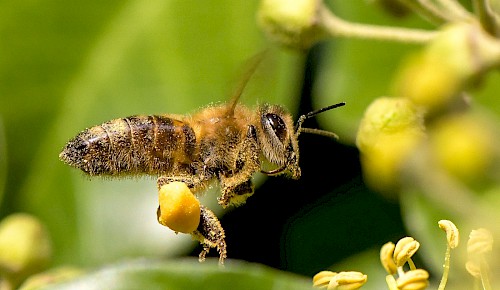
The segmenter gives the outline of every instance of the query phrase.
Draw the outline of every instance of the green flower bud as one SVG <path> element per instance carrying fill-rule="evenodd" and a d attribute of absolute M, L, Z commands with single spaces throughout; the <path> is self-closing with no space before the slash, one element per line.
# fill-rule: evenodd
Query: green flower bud
<path fill-rule="evenodd" d="M 424 107 L 430 111 L 442 109 L 457 100 L 461 91 L 482 73 L 500 63 L 500 42 L 485 32 L 476 23 L 455 23 L 447 26 L 420 52 L 412 57 L 404 64 L 395 81 L 395 91 L 397 95 L 409 98 L 416 104 Z"/>
<path fill-rule="evenodd" d="M 18 213 L 6 217 L 0 224 L 0 269 L 3 275 L 15 285 L 30 275 L 39 271 L 46 267 L 51 257 L 51 243 L 47 232 L 43 225 L 34 217 L 28 214 Z"/>
<path fill-rule="evenodd" d="M 307 49 L 326 35 L 318 25 L 318 11 L 323 2 L 319 0 L 296 0 L 292 1 L 284 0 L 262 0 L 259 9 L 257 16 L 257 21 L 268 37 L 286 46 L 301 49 Z"/>
<path fill-rule="evenodd" d="M 438 163 L 446 170 L 459 179 L 466 182 L 472 182 L 480 180 L 486 176 L 495 159 L 497 143 L 494 137 L 494 131 L 491 126 L 478 116 L 470 114 L 462 114 L 448 116 L 439 121 L 436 125 L 429 130 L 429 138 L 432 151 Z"/>
<path fill-rule="evenodd" d="M 384 191 L 392 189 L 396 186 L 399 179 L 398 172 L 406 157 L 424 137 L 423 115 L 409 100 L 402 98 L 390 98 L 386 97 L 375 100 L 367 109 L 361 122 L 358 130 L 356 143 L 362 154 L 361 159 L 366 180 L 372 187 Z"/>

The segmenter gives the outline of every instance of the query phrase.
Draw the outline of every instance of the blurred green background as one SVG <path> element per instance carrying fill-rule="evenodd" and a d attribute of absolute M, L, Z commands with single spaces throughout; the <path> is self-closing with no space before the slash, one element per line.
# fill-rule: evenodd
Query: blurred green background
<path fill-rule="evenodd" d="M 375 97 L 387 95 L 395 70 L 405 54 L 419 48 L 411 45 L 340 39 L 322 44 L 308 55 L 275 46 L 264 38 L 255 21 L 259 1 L 174 1 L 164 0 L 142 1 L 0 1 L 0 164 L 1 216 L 20 211 L 32 213 L 45 223 L 53 240 L 55 265 L 96 266 L 135 257 L 174 257 L 189 254 L 196 245 L 188 235 L 176 235 L 156 222 L 157 197 L 155 180 L 151 178 L 114 180 L 98 178 L 91 179 L 58 161 L 58 155 L 65 142 L 85 128 L 116 118 L 135 114 L 188 113 L 212 103 L 222 102 L 229 97 L 247 60 L 266 48 L 271 52 L 250 82 L 241 102 L 250 105 L 266 102 L 284 104 L 294 115 L 344 100 L 348 106 L 324 114 L 306 124 L 336 132 L 340 137 L 339 143 L 316 136 L 302 136 L 301 143 L 304 178 L 299 182 L 278 178 L 256 177 L 259 188 L 247 206 L 231 210 L 220 219 L 228 234 L 228 258 L 238 258 L 309 276 L 336 263 L 343 263 L 348 268 L 383 275 L 383 270 L 377 263 L 378 248 L 388 240 L 395 241 L 404 235 L 398 204 L 366 189 L 361 178 L 357 152 L 353 145 L 357 126 L 364 110 Z M 428 28 L 424 23 L 412 17 L 401 19 L 390 16 L 363 1 L 339 1 L 331 5 L 337 15 L 349 20 L 370 23 Z M 202 202 L 221 216 L 222 212 L 216 204 L 217 187 L 202 198 Z M 500 104 L 478 97 L 498 113 Z M 496 90 L 487 80 L 483 95 Z"/>
<path fill-rule="evenodd" d="M 46 223 L 54 239 L 56 263 L 76 262 L 90 265 L 115 259 L 129 253 L 133 255 L 162 253 L 166 248 L 191 246 L 190 237 L 178 237 L 184 241 L 178 246 L 170 245 L 167 229 L 159 227 L 155 221 L 157 201 L 155 180 L 138 179 L 113 181 L 101 179 L 92 180 L 58 161 L 58 155 L 66 141 L 83 129 L 111 119 L 135 114 L 188 113 L 206 105 L 227 100 L 239 74 L 238 70 L 250 57 L 267 45 L 255 24 L 254 15 L 258 2 L 242 2 L 220 1 L 206 6 L 193 1 L 141 1 L 96 3 L 88 2 L 7 2 L 1 4 L 1 79 L 2 157 L 1 178 L 6 181 L 3 191 L 2 214 L 23 210 L 35 214 Z M 254 98 L 244 98 L 249 103 L 260 101 L 293 105 L 295 87 L 290 85 L 298 70 L 294 63 L 300 57 L 284 54 L 276 59 L 276 67 L 269 75 L 273 81 L 261 89 L 260 85 L 253 84 Z"/>

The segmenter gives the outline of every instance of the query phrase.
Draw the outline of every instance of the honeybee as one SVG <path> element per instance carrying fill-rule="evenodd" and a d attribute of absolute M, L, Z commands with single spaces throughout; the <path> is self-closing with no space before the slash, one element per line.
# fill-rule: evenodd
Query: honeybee
<path fill-rule="evenodd" d="M 68 142 L 59 156 L 62 161 L 81 170 L 91 176 L 107 176 L 148 175 L 157 176 L 158 189 L 171 182 L 184 182 L 195 195 L 201 194 L 214 180 L 219 183 L 221 190 L 218 202 L 222 207 L 242 205 L 254 192 L 251 178 L 257 171 L 270 176 L 285 174 L 294 179 L 300 178 L 298 138 L 301 132 L 313 133 L 333 136 L 333 133 L 311 128 L 302 128 L 302 123 L 307 119 L 319 113 L 344 105 L 340 103 L 301 116 L 294 127 L 291 115 L 282 106 L 265 104 L 253 109 L 238 103 L 242 87 L 229 102 L 204 108 L 192 115 L 139 115 L 115 119 L 84 130 Z M 200 221 L 198 229 L 191 233 L 193 237 L 200 241 L 204 249 L 200 256 L 201 261 L 212 247 L 218 249 L 221 264 L 226 256 L 225 234 L 216 216 L 208 208 L 201 206 Z M 273 169 L 267 170 L 263 168 L 263 161 L 274 165 Z"/>

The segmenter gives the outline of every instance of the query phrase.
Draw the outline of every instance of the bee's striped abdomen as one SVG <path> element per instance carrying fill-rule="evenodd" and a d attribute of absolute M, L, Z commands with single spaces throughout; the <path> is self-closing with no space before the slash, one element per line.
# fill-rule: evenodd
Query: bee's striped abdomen
<path fill-rule="evenodd" d="M 196 144 L 196 137 L 191 127 L 184 122 L 165 116 L 133 116 L 125 118 L 116 119 L 88 129 L 79 134 L 67 144 L 60 156 L 63 161 L 82 170 L 91 175 L 107 175 L 136 174 L 140 173 L 151 174 L 167 173 L 180 166 L 188 167 L 195 158 Z"/>

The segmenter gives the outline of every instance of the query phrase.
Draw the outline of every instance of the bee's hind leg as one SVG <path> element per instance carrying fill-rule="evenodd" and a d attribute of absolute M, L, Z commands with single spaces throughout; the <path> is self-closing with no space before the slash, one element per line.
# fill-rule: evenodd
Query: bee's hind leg
<path fill-rule="evenodd" d="M 193 192 L 196 192 L 204 188 L 207 179 L 202 178 L 197 176 L 189 176 L 185 175 L 187 176 L 160 176 L 157 180 L 157 185 L 159 190 L 163 185 L 173 182 L 182 182 L 186 184 Z"/>
<path fill-rule="evenodd" d="M 163 176 L 158 178 L 158 184 L 160 204 L 157 211 L 158 222 L 177 232 L 189 233 L 192 237 L 200 242 L 203 248 L 199 256 L 200 262 L 204 261 L 206 256 L 211 248 L 216 248 L 219 253 L 219 263 L 223 264 L 227 254 L 226 250 L 225 233 L 218 219 L 214 213 L 199 203 L 193 193 L 194 189 L 199 189 L 203 187 L 203 183 L 195 178 L 189 177 L 169 177 Z M 185 186 L 175 187 L 167 189 L 168 185 L 174 182 L 180 182 L 185 184 Z M 173 223 L 167 222 L 173 220 L 170 219 L 172 212 L 182 212 L 179 219 L 174 213 Z M 172 197 L 176 196 L 179 198 L 172 203 L 168 196 Z M 166 217 L 164 220 L 162 214 L 162 209 L 165 210 Z M 196 213 L 199 207 L 199 215 Z"/>

